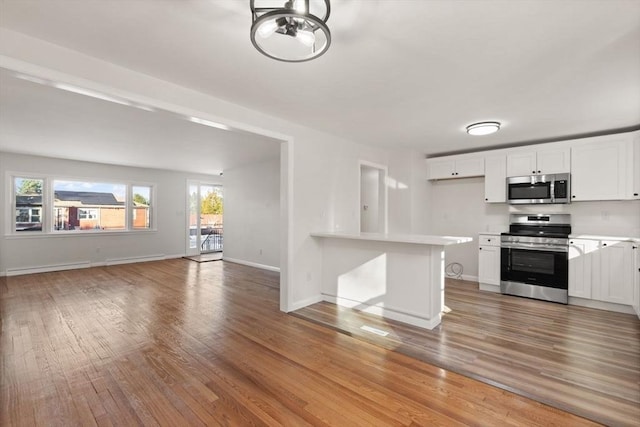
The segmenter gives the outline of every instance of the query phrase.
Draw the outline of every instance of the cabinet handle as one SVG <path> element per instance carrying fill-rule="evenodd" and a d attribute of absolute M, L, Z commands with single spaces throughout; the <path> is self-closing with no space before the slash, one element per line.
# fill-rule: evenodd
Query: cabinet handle
<path fill-rule="evenodd" d="M 459 175 L 456 171 L 455 175 Z"/>
<path fill-rule="evenodd" d="M 534 170 L 531 172 L 535 174 L 537 172 Z"/>
<path fill-rule="evenodd" d="M 479 249 L 480 250 L 482 250 L 481 246 Z"/>
<path fill-rule="evenodd" d="M 452 172 L 451 174 L 452 176 L 456 174 Z"/>
<path fill-rule="evenodd" d="M 607 246 L 607 244 L 605 243 L 603 243 L 603 246 Z"/>
<path fill-rule="evenodd" d="M 488 242 L 491 242 L 491 239 L 487 239 Z"/>
<path fill-rule="evenodd" d="M 638 196 L 640 194 L 638 193 L 633 193 L 634 196 Z"/>
<path fill-rule="evenodd" d="M 572 241 L 570 241 L 570 244 L 574 244 L 574 242 Z"/>
<path fill-rule="evenodd" d="M 540 174 L 542 172 L 539 170 L 536 172 Z"/>
<path fill-rule="evenodd" d="M 485 198 L 485 201 L 488 201 L 488 198 Z"/>
<path fill-rule="evenodd" d="M 572 194 L 572 198 L 575 198 L 577 196 L 573 195 Z"/>

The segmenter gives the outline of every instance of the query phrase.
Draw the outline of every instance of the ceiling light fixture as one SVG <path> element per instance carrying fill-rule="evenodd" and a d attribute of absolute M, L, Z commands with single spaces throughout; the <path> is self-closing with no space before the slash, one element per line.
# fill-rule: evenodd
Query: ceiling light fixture
<path fill-rule="evenodd" d="M 494 133 L 499 130 L 501 125 L 500 122 L 489 121 L 487 122 L 480 122 L 468 125 L 466 128 L 467 133 L 475 136 L 486 135 Z"/>
<path fill-rule="evenodd" d="M 256 3 L 269 3 L 269 0 L 250 0 L 250 6 L 252 14 L 251 40 L 256 49 L 270 58 L 286 62 L 303 62 L 319 57 L 327 51 L 331 41 L 331 35 L 326 23 L 330 13 L 330 7 L 329 0 L 287 0 L 282 7 L 264 6 L 256 6 Z"/>

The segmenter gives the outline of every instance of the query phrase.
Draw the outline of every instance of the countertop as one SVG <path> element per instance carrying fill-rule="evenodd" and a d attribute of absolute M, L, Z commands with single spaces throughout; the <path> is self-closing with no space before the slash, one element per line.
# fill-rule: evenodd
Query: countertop
<path fill-rule="evenodd" d="M 636 237 L 620 236 L 612 236 L 598 235 L 576 234 L 572 234 L 568 237 L 571 239 L 579 239 L 602 240 L 608 240 L 624 242 L 631 242 L 640 243 L 640 238 Z"/>
<path fill-rule="evenodd" d="M 470 237 L 443 236 L 412 234 L 393 234 L 371 233 L 352 233 L 330 232 L 316 232 L 309 234 L 313 237 L 332 238 L 358 240 L 397 243 L 402 243 L 428 245 L 450 245 L 470 242 L 474 239 Z"/>
<path fill-rule="evenodd" d="M 624 242 L 629 242 L 640 243 L 640 237 L 618 236 L 597 235 L 585 234 L 571 234 L 568 238 L 579 239 L 602 240 L 608 240 Z M 501 232 L 482 231 L 477 234 L 481 236 L 483 235 L 490 236 L 500 236 Z"/>

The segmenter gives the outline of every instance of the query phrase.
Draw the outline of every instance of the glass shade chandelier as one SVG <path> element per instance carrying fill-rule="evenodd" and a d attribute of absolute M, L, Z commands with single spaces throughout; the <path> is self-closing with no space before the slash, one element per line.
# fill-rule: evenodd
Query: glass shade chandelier
<path fill-rule="evenodd" d="M 281 0 L 250 0 L 250 6 L 252 14 L 251 40 L 256 49 L 268 57 L 285 62 L 303 62 L 319 57 L 327 51 L 331 41 L 331 35 L 326 23 L 330 13 L 330 7 L 329 0 L 288 0 L 281 6 L 274 6 L 275 2 L 282 5 Z"/>

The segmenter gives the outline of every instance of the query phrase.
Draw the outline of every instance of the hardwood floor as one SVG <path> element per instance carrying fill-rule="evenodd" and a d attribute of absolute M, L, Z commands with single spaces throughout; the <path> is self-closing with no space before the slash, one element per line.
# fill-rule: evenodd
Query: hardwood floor
<path fill-rule="evenodd" d="M 569 306 L 479 291 L 477 283 L 447 279 L 445 287 L 445 304 L 451 311 L 445 315 L 440 326 L 430 331 L 327 303 L 318 303 L 294 312 L 298 316 L 324 324 L 358 338 L 502 388 L 607 425 L 640 425 L 640 321 L 636 316 L 574 306 Z M 390 333 L 382 336 L 361 329 L 362 324 Z"/>
<path fill-rule="evenodd" d="M 278 274 L 224 262 L 197 263 L 182 259 L 0 278 L 0 426 L 57 425 L 61 426 L 188 425 L 351 425 L 550 425 L 569 426 L 594 425 L 590 421 L 512 393 L 491 386 L 278 311 Z"/>

